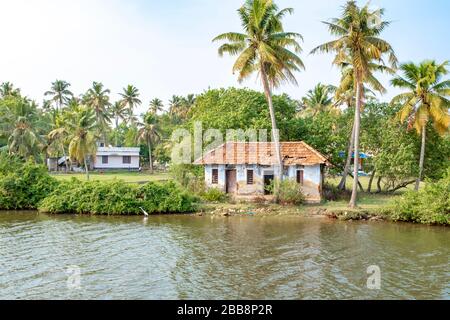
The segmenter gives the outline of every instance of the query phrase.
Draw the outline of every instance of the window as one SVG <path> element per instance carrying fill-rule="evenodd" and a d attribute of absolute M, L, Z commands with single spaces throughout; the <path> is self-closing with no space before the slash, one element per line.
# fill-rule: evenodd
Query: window
<path fill-rule="evenodd" d="M 254 170 L 247 170 L 247 185 L 253 185 L 254 183 Z"/>
<path fill-rule="evenodd" d="M 218 184 L 218 169 L 212 169 L 212 184 Z"/>
<path fill-rule="evenodd" d="M 102 164 L 108 164 L 109 160 L 108 156 L 102 156 Z"/>
<path fill-rule="evenodd" d="M 297 183 L 301 185 L 305 184 L 304 183 L 304 171 L 302 170 L 297 170 Z"/>
<path fill-rule="evenodd" d="M 131 164 L 131 156 L 123 156 L 123 164 Z"/>

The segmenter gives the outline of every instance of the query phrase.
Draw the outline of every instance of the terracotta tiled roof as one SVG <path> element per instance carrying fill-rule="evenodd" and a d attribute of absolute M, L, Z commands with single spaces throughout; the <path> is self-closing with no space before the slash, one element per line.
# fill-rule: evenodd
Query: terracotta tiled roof
<path fill-rule="evenodd" d="M 208 152 L 200 159 L 194 162 L 196 165 L 215 164 L 250 164 L 273 165 L 278 163 L 275 153 L 275 147 L 274 143 L 255 142 L 228 142 L 215 149 Z M 284 165 L 313 165 L 320 164 L 331 165 L 323 155 L 313 148 L 304 142 L 281 142 L 281 151 Z"/>

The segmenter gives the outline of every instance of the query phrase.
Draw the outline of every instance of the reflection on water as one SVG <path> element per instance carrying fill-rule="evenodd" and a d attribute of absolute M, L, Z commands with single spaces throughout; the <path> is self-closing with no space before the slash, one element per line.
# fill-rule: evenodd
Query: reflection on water
<path fill-rule="evenodd" d="M 450 232 L 448 228 L 431 227 L 406 224 L 372 223 L 344 223 L 323 219 L 237 217 L 229 218 L 181 216 L 152 216 L 146 222 L 139 217 L 102 217 L 48 216 L 35 213 L 4 213 L 0 214 L 0 299 L 369 299 L 450 299 Z M 381 269 L 381 290 L 367 290 L 367 267 L 377 264 Z M 68 266 L 79 266 L 81 271 L 80 289 L 68 288 Z"/>

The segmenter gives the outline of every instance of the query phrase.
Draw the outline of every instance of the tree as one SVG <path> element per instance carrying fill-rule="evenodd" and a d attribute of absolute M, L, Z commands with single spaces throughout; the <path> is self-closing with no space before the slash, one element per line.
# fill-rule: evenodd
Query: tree
<path fill-rule="evenodd" d="M 425 61 L 417 65 L 413 63 L 405 63 L 400 66 L 403 76 L 397 76 L 391 82 L 393 86 L 407 90 L 408 91 L 393 98 L 392 103 L 401 103 L 403 107 L 397 116 L 401 122 L 408 121 L 409 128 L 414 127 L 422 137 L 419 167 L 419 174 L 416 183 L 415 190 L 419 191 L 420 183 L 423 178 L 423 173 L 426 148 L 426 130 L 427 124 L 431 119 L 437 132 L 443 135 L 447 133 L 450 123 L 450 116 L 448 112 L 450 105 L 450 80 L 441 81 L 444 75 L 448 73 L 447 67 L 450 63 L 447 61 L 439 65 L 434 61 Z"/>
<path fill-rule="evenodd" d="M 360 128 L 361 110 L 364 93 L 363 83 L 368 79 L 373 76 L 370 66 L 374 61 L 379 64 L 384 64 L 383 56 L 387 55 L 390 66 L 395 69 L 397 63 L 397 59 L 390 44 L 379 37 L 382 32 L 390 23 L 386 21 L 381 21 L 384 14 L 384 8 L 373 12 L 369 9 L 368 4 L 359 9 L 355 1 L 348 1 L 344 7 L 342 17 L 333 19 L 331 22 L 324 22 L 328 27 L 331 34 L 338 37 L 337 39 L 319 46 L 310 53 L 326 52 L 324 53 L 334 52 L 336 55 L 333 63 L 339 66 L 343 63 L 349 61 L 353 68 L 356 103 L 355 112 L 354 129 L 354 158 L 355 163 L 359 163 L 359 156 L 360 148 L 359 144 L 360 136 Z M 358 166 L 354 165 L 354 179 L 352 195 L 349 206 L 353 208 L 357 207 L 358 177 Z"/>
<path fill-rule="evenodd" d="M 56 105 L 56 111 L 58 112 L 62 107 L 64 105 L 73 97 L 73 93 L 69 90 L 70 85 L 71 86 L 68 82 L 61 80 L 56 80 L 56 81 L 52 83 L 51 90 L 44 93 L 45 96 L 51 96 L 50 101 L 54 102 Z"/>
<path fill-rule="evenodd" d="M 140 142 L 146 143 L 148 147 L 148 151 L 150 168 L 150 172 L 153 174 L 152 146 L 160 139 L 160 134 L 155 115 L 149 112 L 145 117 L 143 122 L 138 124 L 139 130 L 137 136 L 137 141 Z"/>
<path fill-rule="evenodd" d="M 111 105 L 109 99 L 110 89 L 104 89 L 104 84 L 97 82 L 93 82 L 93 86 L 87 92 L 83 98 L 83 100 L 87 107 L 91 108 L 94 111 L 97 123 L 97 127 L 103 139 L 103 143 L 107 144 L 106 143 L 106 131 L 108 127 L 108 123 L 110 122 L 110 115 L 107 108 Z"/>
<path fill-rule="evenodd" d="M 18 89 L 14 89 L 14 87 L 12 83 L 8 82 L 3 82 L 0 86 L 0 95 L 2 98 L 11 97 L 11 96 L 15 97 L 19 97 L 20 95 L 20 90 Z"/>
<path fill-rule="evenodd" d="M 126 121 L 127 117 L 127 110 L 126 110 L 124 105 L 119 101 L 118 101 L 111 105 L 111 106 L 109 110 L 112 117 L 114 118 L 115 122 L 115 127 L 114 129 L 116 132 L 119 126 L 119 120 Z M 118 136 L 117 132 L 114 133 L 115 139 L 115 144 L 117 147 L 119 143 L 118 140 L 119 136 Z"/>
<path fill-rule="evenodd" d="M 0 136 L 6 137 L 9 153 L 17 155 L 25 159 L 30 156 L 33 156 L 36 160 L 43 146 L 43 142 L 39 130 L 45 126 L 40 120 L 42 118 L 36 104 L 23 97 L 18 97 L 11 95 L 7 95 L 7 98 L 0 101 Z"/>
<path fill-rule="evenodd" d="M 138 89 L 132 85 L 129 85 L 125 88 L 123 88 L 123 92 L 118 94 L 123 98 L 120 100 L 124 107 L 128 109 L 129 118 L 129 122 L 132 123 L 134 122 L 133 114 L 134 110 L 134 108 L 142 103 L 140 99 L 139 98 L 140 94 Z"/>
<path fill-rule="evenodd" d="M 277 174 L 281 181 L 283 178 L 283 162 L 272 97 L 272 90 L 284 82 L 297 83 L 293 72 L 304 69 L 303 61 L 296 55 L 302 51 L 297 39 L 303 39 L 299 33 L 285 32 L 282 23 L 282 18 L 287 14 L 292 14 L 294 9 L 288 8 L 278 11 L 278 7 L 270 0 L 247 0 L 238 12 L 245 33 L 230 32 L 219 35 L 212 41 L 228 41 L 219 48 L 219 56 L 227 53 L 233 56 L 239 55 L 233 67 L 233 72 L 239 72 L 238 80 L 242 82 L 257 71 L 260 76 L 269 108 L 272 128 L 272 133 L 279 169 Z M 290 48 L 294 49 L 293 53 Z"/>
<path fill-rule="evenodd" d="M 319 83 L 313 89 L 308 91 L 307 95 L 302 99 L 303 110 L 300 111 L 304 116 L 309 115 L 316 116 L 318 113 L 329 112 L 334 114 L 339 113 L 339 109 L 333 105 L 333 94 L 336 88 L 332 86 Z"/>
<path fill-rule="evenodd" d="M 159 98 L 155 98 L 151 100 L 149 106 L 150 111 L 156 115 L 158 112 L 163 111 L 164 106 L 162 100 L 158 99 Z"/>
<path fill-rule="evenodd" d="M 169 114 L 175 117 L 181 118 L 181 117 L 183 113 L 183 106 L 184 102 L 183 101 L 183 97 L 175 95 L 173 95 L 171 99 L 170 101 L 169 99 Z"/>
<path fill-rule="evenodd" d="M 67 125 L 64 118 L 62 116 L 58 116 L 55 122 L 55 126 L 51 132 L 47 136 L 50 142 L 50 143 L 54 143 L 59 144 L 60 147 L 65 160 L 66 173 L 67 172 L 69 171 L 68 159 L 66 155 L 65 147 L 65 143 L 69 135 L 69 132 L 67 128 Z"/>
<path fill-rule="evenodd" d="M 72 117 L 68 124 L 70 133 L 69 156 L 72 161 L 76 161 L 79 163 L 84 163 L 87 180 L 89 180 L 89 169 L 87 159 L 91 156 L 95 155 L 97 147 L 96 140 L 94 133 L 97 126 L 95 113 L 93 109 L 86 106 L 80 106 L 72 113 Z"/>

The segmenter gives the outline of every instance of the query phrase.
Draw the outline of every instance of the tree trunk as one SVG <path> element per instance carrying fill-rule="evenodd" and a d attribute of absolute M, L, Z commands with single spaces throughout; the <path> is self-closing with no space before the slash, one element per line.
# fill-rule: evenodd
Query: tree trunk
<path fill-rule="evenodd" d="M 272 129 L 272 136 L 275 146 L 275 150 L 277 158 L 278 166 L 279 166 L 277 174 L 280 182 L 283 180 L 283 159 L 282 159 L 279 135 L 277 127 L 275 115 L 270 87 L 266 72 L 263 65 L 261 65 L 261 76 L 264 88 L 265 93 L 269 107 L 271 121 Z"/>
<path fill-rule="evenodd" d="M 62 146 L 63 155 L 65 159 L 66 174 L 69 170 L 68 163 L 68 160 L 65 152 L 64 145 L 63 143 Z"/>
<path fill-rule="evenodd" d="M 85 170 L 86 172 L 87 181 L 91 180 L 90 179 L 89 173 L 89 169 L 87 164 L 86 157 L 84 159 Z"/>
<path fill-rule="evenodd" d="M 117 148 L 118 146 L 118 122 L 119 120 L 117 115 L 115 118 L 115 130 L 116 128 L 115 137 L 115 144 Z"/>
<path fill-rule="evenodd" d="M 148 141 L 149 155 L 150 172 L 152 175 L 154 171 L 153 168 L 152 152 L 152 148 L 150 139 L 148 139 Z"/>
<path fill-rule="evenodd" d="M 381 193 L 382 191 L 381 183 L 382 179 L 382 177 L 380 176 L 377 181 L 377 193 Z"/>
<path fill-rule="evenodd" d="M 377 170 L 373 170 L 373 171 L 370 178 L 368 186 L 368 188 L 367 192 L 370 193 L 371 193 L 373 181 L 375 177 L 376 171 Z"/>
<path fill-rule="evenodd" d="M 346 181 L 350 170 L 351 162 L 353 155 L 354 144 L 355 134 L 355 126 L 353 125 L 351 136 L 350 138 L 348 151 L 347 158 L 343 174 L 343 176 L 340 183 L 339 182 L 338 189 L 341 190 L 345 190 L 346 188 Z"/>
<path fill-rule="evenodd" d="M 426 125 L 423 125 L 422 132 L 422 136 L 421 151 L 420 155 L 419 172 L 419 176 L 417 180 L 416 181 L 415 190 L 418 191 L 419 191 L 420 187 L 420 182 L 422 181 L 423 177 L 423 173 L 425 156 L 426 136 Z"/>
<path fill-rule="evenodd" d="M 357 100 L 355 110 L 355 116 L 354 125 L 355 129 L 354 150 L 354 178 L 352 194 L 351 199 L 349 205 L 352 208 L 356 208 L 357 206 L 358 182 L 359 180 L 359 160 L 360 156 L 359 143 L 360 136 L 361 106 L 362 96 L 361 92 L 362 90 L 361 81 L 361 77 L 357 74 L 356 81 L 356 96 Z"/>

